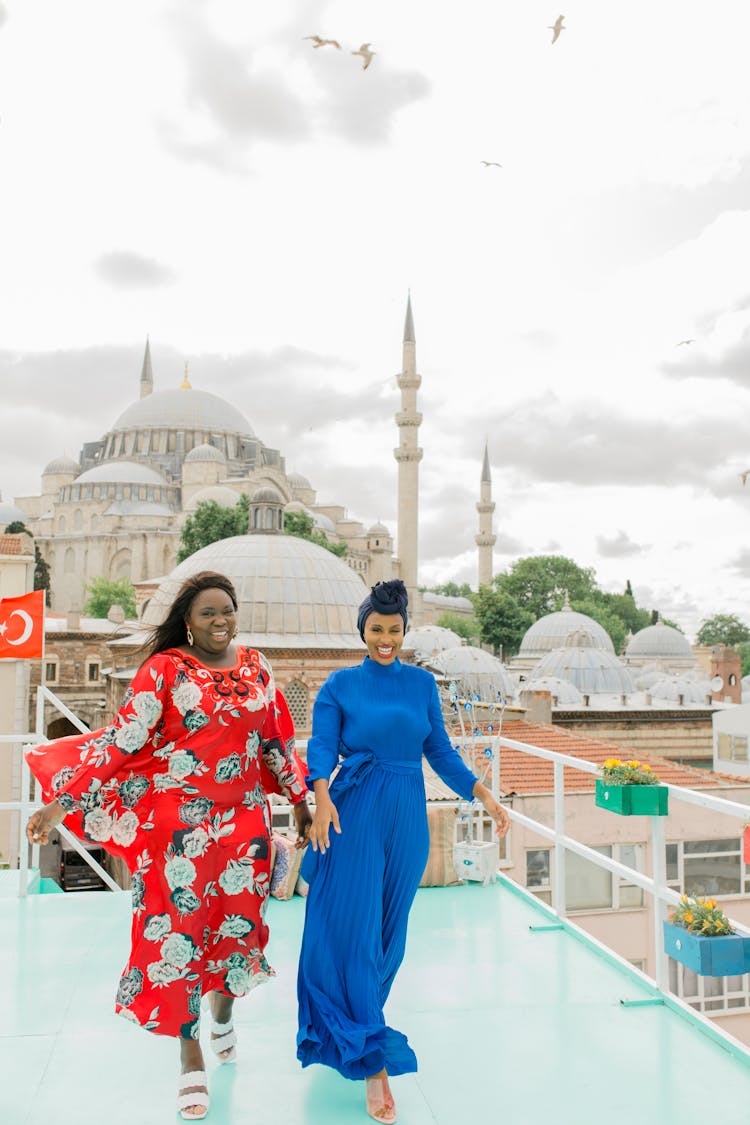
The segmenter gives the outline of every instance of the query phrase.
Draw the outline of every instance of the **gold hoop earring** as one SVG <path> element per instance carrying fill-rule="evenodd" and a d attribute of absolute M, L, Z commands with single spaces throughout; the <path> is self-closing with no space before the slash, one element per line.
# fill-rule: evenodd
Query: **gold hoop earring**
<path fill-rule="evenodd" d="M 189 646 L 193 648 L 194 642 L 194 638 L 191 630 L 189 626 L 187 626 L 187 641 Z"/>

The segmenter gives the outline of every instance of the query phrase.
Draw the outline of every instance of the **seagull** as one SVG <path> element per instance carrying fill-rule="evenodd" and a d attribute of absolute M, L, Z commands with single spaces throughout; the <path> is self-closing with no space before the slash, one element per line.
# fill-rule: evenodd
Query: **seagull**
<path fill-rule="evenodd" d="M 680 341 L 674 346 L 677 347 L 690 345 L 696 341 L 692 338 L 688 338 Z"/>
<path fill-rule="evenodd" d="M 750 470 L 746 470 L 739 474 L 740 479 L 743 486 L 746 484 L 747 478 L 750 474 Z"/>
<path fill-rule="evenodd" d="M 363 43 L 357 51 L 352 51 L 351 55 L 360 55 L 363 59 L 363 69 L 367 69 L 375 52 L 371 51 L 369 43 Z"/>
<path fill-rule="evenodd" d="M 324 46 L 329 45 L 336 47 L 337 49 L 341 49 L 340 43 L 334 39 L 326 39 L 316 35 L 303 37 L 303 40 L 313 40 L 313 49 L 317 49 Z"/>
<path fill-rule="evenodd" d="M 480 163 L 487 167 L 496 167 L 500 168 L 504 167 L 499 163 L 490 161 L 481 160 Z"/>
<path fill-rule="evenodd" d="M 564 17 L 563 15 L 559 15 L 554 25 L 548 25 L 549 29 L 553 30 L 553 36 L 551 42 L 553 45 L 558 38 L 562 30 L 566 30 L 563 23 Z"/>

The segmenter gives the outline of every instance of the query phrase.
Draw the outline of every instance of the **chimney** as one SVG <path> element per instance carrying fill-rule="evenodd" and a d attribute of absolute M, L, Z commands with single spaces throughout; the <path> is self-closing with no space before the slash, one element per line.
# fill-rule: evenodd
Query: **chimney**
<path fill-rule="evenodd" d="M 525 719 L 531 722 L 546 724 L 551 724 L 552 697 L 549 691 L 522 691 L 519 697 L 520 706 L 526 709 Z"/>
<path fill-rule="evenodd" d="M 66 625 L 67 631 L 72 632 L 80 630 L 81 617 L 81 613 L 80 609 L 71 609 L 67 611 L 66 618 Z"/>
<path fill-rule="evenodd" d="M 590 703 L 590 695 L 588 694 L 583 694 L 582 700 L 584 708 L 585 707 L 589 707 Z"/>
<path fill-rule="evenodd" d="M 115 604 L 110 607 L 107 616 L 108 620 L 118 625 L 124 623 L 125 619 L 125 613 L 122 606 Z"/>

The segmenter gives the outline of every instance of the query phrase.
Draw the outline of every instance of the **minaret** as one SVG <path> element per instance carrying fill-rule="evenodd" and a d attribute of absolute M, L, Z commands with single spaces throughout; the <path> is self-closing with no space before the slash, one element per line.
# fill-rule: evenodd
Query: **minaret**
<path fill-rule="evenodd" d="M 491 498 L 491 477 L 487 442 L 486 442 L 481 476 L 480 493 L 480 499 L 476 506 L 479 516 L 479 533 L 475 538 L 478 548 L 478 586 L 489 586 L 492 580 L 493 564 L 492 549 L 496 541 L 496 537 L 492 529 L 492 514 L 495 508 L 495 504 Z"/>
<path fill-rule="evenodd" d="M 401 409 L 395 417 L 399 432 L 399 446 L 393 452 L 398 465 L 398 506 L 397 547 L 400 566 L 400 576 L 406 585 L 412 607 L 416 605 L 418 556 L 418 485 L 419 463 L 424 453 L 418 446 L 418 429 L 423 417 L 416 409 L 417 391 L 421 383 L 421 378 L 416 371 L 416 346 L 410 296 L 408 297 L 403 340 L 403 370 L 396 378 L 401 391 Z"/>
<path fill-rule="evenodd" d="M 140 397 L 143 398 L 153 393 L 153 378 L 150 351 L 150 345 L 148 337 L 147 338 L 140 381 Z"/>

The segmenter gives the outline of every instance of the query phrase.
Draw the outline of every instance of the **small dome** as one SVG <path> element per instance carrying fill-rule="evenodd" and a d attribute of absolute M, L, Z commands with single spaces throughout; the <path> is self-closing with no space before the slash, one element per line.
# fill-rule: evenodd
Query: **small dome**
<path fill-rule="evenodd" d="M 543 677 L 553 677 L 570 681 L 580 692 L 588 694 L 619 694 L 633 692 L 633 686 L 630 674 L 614 653 L 599 648 L 579 646 L 560 647 L 546 654 L 538 663 L 528 678 L 533 680 Z"/>
<path fill-rule="evenodd" d="M 564 647 L 595 648 L 599 647 L 596 639 L 593 633 L 589 629 L 579 628 L 569 633 L 565 640 Z"/>
<path fill-rule="evenodd" d="M 647 690 L 656 682 L 664 677 L 664 668 L 658 663 L 654 662 L 643 665 L 638 671 L 634 678 L 635 687 L 640 690 Z"/>
<path fill-rule="evenodd" d="M 376 522 L 367 532 L 367 536 L 390 536 L 390 533 L 387 527 L 381 522 Z"/>
<path fill-rule="evenodd" d="M 194 447 L 185 457 L 185 462 L 218 462 L 223 465 L 226 461 L 225 455 L 218 449 L 214 446 L 207 443 L 203 443 Z"/>
<path fill-rule="evenodd" d="M 313 518 L 315 527 L 319 529 L 323 530 L 332 534 L 336 534 L 336 528 L 334 523 L 329 517 L 322 513 L 312 511 L 310 513 Z"/>
<path fill-rule="evenodd" d="M 75 484 L 88 483 L 124 483 L 151 484 L 164 486 L 168 484 L 165 478 L 155 470 L 146 465 L 128 461 L 110 461 L 95 466 L 80 474 L 76 479 Z"/>
<path fill-rule="evenodd" d="M 705 703 L 707 698 L 711 696 L 712 692 L 710 681 L 697 681 L 681 677 L 665 677 L 652 684 L 649 690 L 652 699 L 675 701 L 682 695 L 684 703 Z"/>
<path fill-rule="evenodd" d="M 676 629 L 661 622 L 655 624 L 648 626 L 636 633 L 627 644 L 625 655 L 628 659 L 633 658 L 647 658 L 651 660 L 658 658 L 669 658 L 690 659 L 694 657 L 688 639 Z"/>
<path fill-rule="evenodd" d="M 302 513 L 312 517 L 313 515 L 307 507 L 301 501 L 292 500 L 284 506 L 284 512 Z"/>
<path fill-rule="evenodd" d="M 499 697 L 507 699 L 513 695 L 513 686 L 507 671 L 501 661 L 491 654 L 473 646 L 461 645 L 440 651 L 428 661 L 430 667 L 442 677 L 455 681 L 460 695 L 478 695 L 480 699 L 486 702 L 496 702 Z"/>
<path fill-rule="evenodd" d="M 549 692 L 552 697 L 557 700 L 557 705 L 571 705 L 576 706 L 582 704 L 582 694 L 574 684 L 568 680 L 550 676 L 540 676 L 524 681 L 520 687 L 520 691 L 534 691 Z"/>
<path fill-rule="evenodd" d="M 232 405 L 214 394 L 196 389 L 179 387 L 156 392 L 134 402 L 119 416 L 112 428 L 113 432 L 129 430 L 157 429 L 164 430 L 187 430 L 235 434 L 247 437 L 255 437 L 246 418 Z"/>
<path fill-rule="evenodd" d="M 240 497 L 239 493 L 226 486 L 216 485 L 201 489 L 191 496 L 189 500 L 185 505 L 185 510 L 194 511 L 199 503 L 213 501 L 222 507 L 230 509 L 236 506 Z"/>
<path fill-rule="evenodd" d="M 287 475 L 287 481 L 292 489 L 305 490 L 312 490 L 311 484 L 305 476 L 297 472 L 293 472 Z"/>
<path fill-rule="evenodd" d="M 285 501 L 281 494 L 272 486 L 266 485 L 260 488 L 251 496 L 251 503 L 271 503 L 280 505 L 284 505 Z"/>
<path fill-rule="evenodd" d="M 524 657 L 540 655 L 564 646 L 568 636 L 576 630 L 584 630 L 592 635 L 597 648 L 614 654 L 614 647 L 610 637 L 601 625 L 588 615 L 569 609 L 564 609 L 543 616 L 528 629 L 520 645 L 519 656 Z"/>
<path fill-rule="evenodd" d="M 78 461 L 66 456 L 61 456 L 50 461 L 45 468 L 42 475 L 55 474 L 70 474 L 77 475 L 80 470 L 80 465 Z"/>
<path fill-rule="evenodd" d="M 3 501 L 0 497 L 0 526 L 4 526 L 14 522 L 21 522 L 25 523 L 28 517 L 25 512 L 10 501 Z"/>
<path fill-rule="evenodd" d="M 404 648 L 413 650 L 417 663 L 429 662 L 433 657 L 444 649 L 453 648 L 461 645 L 461 637 L 450 629 L 434 625 L 425 625 L 408 630 L 404 638 Z"/>

